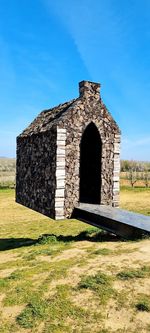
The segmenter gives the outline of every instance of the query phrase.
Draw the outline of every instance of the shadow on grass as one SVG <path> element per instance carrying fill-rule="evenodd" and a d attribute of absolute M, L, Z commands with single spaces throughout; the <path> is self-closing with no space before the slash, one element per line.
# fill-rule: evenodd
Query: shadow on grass
<path fill-rule="evenodd" d="M 76 235 L 65 235 L 45 234 L 41 235 L 38 239 L 22 238 L 12 238 L 0 239 L 0 251 L 3 251 L 17 248 L 22 247 L 26 247 L 34 245 L 43 244 L 53 244 L 59 242 L 67 243 L 72 242 L 82 241 L 99 242 L 115 242 L 121 240 L 121 238 L 120 237 L 113 234 L 110 234 L 104 231 L 86 230 L 87 231 L 83 231 Z"/>
<path fill-rule="evenodd" d="M 48 234 L 42 235 L 39 239 L 40 242 L 45 239 L 45 242 L 47 238 L 47 240 L 51 240 L 52 238 L 52 242 L 56 240 L 56 241 L 61 242 L 67 243 L 70 242 L 84 241 L 97 242 L 106 242 L 112 241 L 116 242 L 116 241 L 120 240 L 120 237 L 113 234 L 108 233 L 104 231 L 98 231 L 86 230 L 88 231 L 83 231 L 76 235 L 60 235 Z"/>
<path fill-rule="evenodd" d="M 143 234 L 141 233 L 137 235 L 135 235 L 136 237 L 131 236 L 133 237 L 126 239 L 125 239 L 116 235 L 103 230 L 88 229 L 88 230 L 83 231 L 76 235 L 64 235 L 46 234 L 42 234 L 38 239 L 22 238 L 12 238 L 0 239 L 0 251 L 3 251 L 22 247 L 26 247 L 34 245 L 41 245 L 50 244 L 52 245 L 58 243 L 69 243 L 82 241 L 99 242 L 107 242 L 128 241 L 138 241 L 142 239 L 150 239 L 150 235 L 145 233 Z"/>
<path fill-rule="evenodd" d="M 0 239 L 0 251 L 2 251 L 18 248 L 25 246 L 30 246 L 37 243 L 37 240 L 35 240 L 28 238 L 7 238 L 5 239 Z"/>

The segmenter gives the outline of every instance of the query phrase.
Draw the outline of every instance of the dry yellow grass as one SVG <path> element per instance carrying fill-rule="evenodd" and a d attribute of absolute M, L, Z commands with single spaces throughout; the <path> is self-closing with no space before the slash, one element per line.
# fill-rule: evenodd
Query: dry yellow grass
<path fill-rule="evenodd" d="M 150 215 L 150 187 L 149 189 L 143 188 L 134 188 L 136 189 L 129 188 L 125 188 L 121 190 L 120 197 L 120 206 L 125 209 L 132 211 L 133 211 L 147 215 Z"/>
<path fill-rule="evenodd" d="M 7 186 L 13 186 L 15 182 L 15 173 L 16 163 L 16 159 L 10 158 L 0 158 L 0 187 Z"/>

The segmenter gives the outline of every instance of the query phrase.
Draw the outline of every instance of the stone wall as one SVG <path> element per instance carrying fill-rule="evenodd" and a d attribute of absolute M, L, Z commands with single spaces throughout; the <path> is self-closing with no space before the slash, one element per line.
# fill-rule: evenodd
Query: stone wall
<path fill-rule="evenodd" d="M 55 206 L 56 172 L 56 129 L 51 129 L 51 131 L 25 137 L 17 137 L 17 149 L 16 182 L 16 201 L 19 203 L 39 212 L 50 217 L 55 218 Z"/>
<path fill-rule="evenodd" d="M 89 91 L 86 83 L 86 93 L 84 93 L 83 84 L 82 85 L 82 93 L 80 98 L 70 107 L 65 115 L 59 121 L 59 128 L 66 129 L 66 136 L 65 157 L 66 155 L 65 171 L 66 175 L 64 201 L 65 201 L 64 214 L 66 217 L 70 217 L 74 207 L 79 201 L 79 193 L 80 181 L 79 177 L 80 167 L 80 144 L 83 132 L 90 122 L 94 123 L 99 131 L 102 143 L 102 148 L 101 167 L 102 171 L 101 180 L 102 178 L 101 187 L 101 204 L 116 206 L 116 208 L 119 204 L 119 175 L 120 153 L 119 145 L 120 141 L 120 130 L 107 109 L 98 96 L 99 84 L 96 90 L 96 85 L 94 85 L 94 89 L 92 89 L 90 84 L 90 89 Z"/>

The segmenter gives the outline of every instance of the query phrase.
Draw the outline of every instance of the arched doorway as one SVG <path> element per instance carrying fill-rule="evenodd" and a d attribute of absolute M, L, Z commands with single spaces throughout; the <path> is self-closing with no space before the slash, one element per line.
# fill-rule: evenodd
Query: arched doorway
<path fill-rule="evenodd" d="M 98 129 L 97 128 L 93 122 L 91 122 L 86 128 L 82 136 L 80 147 L 80 202 L 96 204 L 100 204 L 101 198 L 101 159 L 102 145 L 101 140 Z"/>

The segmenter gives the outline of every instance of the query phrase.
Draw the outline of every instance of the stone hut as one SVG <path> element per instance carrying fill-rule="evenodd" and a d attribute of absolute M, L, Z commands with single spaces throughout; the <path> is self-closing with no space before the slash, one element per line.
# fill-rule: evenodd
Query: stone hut
<path fill-rule="evenodd" d="M 80 202 L 95 204 L 102 204 L 117 207 L 119 203 L 119 178 L 120 156 L 120 131 L 118 126 L 102 101 L 100 95 L 100 84 L 87 81 L 83 81 L 79 83 L 79 97 L 70 101 L 47 110 L 41 112 L 37 117 L 17 138 L 17 165 L 16 188 L 16 200 L 17 202 L 43 214 L 55 219 L 62 219 L 67 217 L 71 217 L 74 207 Z"/>

